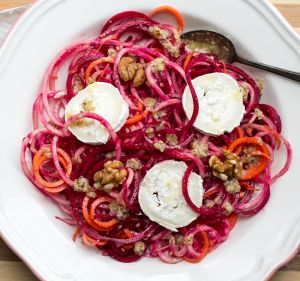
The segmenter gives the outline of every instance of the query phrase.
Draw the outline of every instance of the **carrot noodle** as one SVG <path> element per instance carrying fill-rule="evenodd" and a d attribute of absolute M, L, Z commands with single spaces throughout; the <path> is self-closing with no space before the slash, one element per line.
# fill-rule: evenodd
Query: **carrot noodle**
<path fill-rule="evenodd" d="M 222 62 L 215 55 L 189 51 L 180 40 L 179 32 L 183 32 L 184 20 L 179 11 L 168 5 L 153 9 L 149 16 L 135 11 L 126 11 L 112 16 L 104 25 L 100 34 L 96 39 L 71 45 L 60 52 L 49 65 L 44 76 L 41 89 L 33 103 L 32 112 L 33 131 L 24 138 L 21 145 L 20 162 L 24 173 L 30 182 L 65 214 L 56 218 L 74 228 L 73 240 L 81 240 L 87 246 L 101 251 L 103 255 L 109 256 L 121 262 L 134 262 L 144 256 L 158 258 L 164 262 L 173 264 L 183 261 L 194 263 L 199 262 L 227 238 L 240 216 L 253 216 L 266 205 L 271 194 L 271 185 L 288 171 L 292 157 L 292 149 L 287 139 L 283 136 L 281 119 L 276 109 L 269 105 L 260 103 L 260 90 L 253 78 L 236 66 Z M 198 216 L 195 220 L 175 233 L 150 220 L 142 211 L 138 199 L 140 184 L 148 170 L 158 163 L 170 159 L 186 162 L 187 168 L 182 179 L 182 195 L 186 203 Z M 244 104 L 246 112 L 239 126 L 231 132 L 218 136 L 210 136 L 195 129 L 193 125 L 201 108 L 192 80 L 202 74 L 223 72 L 233 77 L 244 91 Z M 116 87 L 129 107 L 129 116 L 124 126 L 117 133 L 108 121 L 102 116 L 92 112 L 81 112 L 65 120 L 65 108 L 69 101 L 80 91 L 94 81 L 110 83 Z M 241 173 L 236 177 L 239 187 L 234 194 L 227 191 L 226 184 L 211 168 L 209 161 L 212 156 L 224 160 L 225 150 L 241 161 Z M 107 143 L 99 145 L 83 144 L 69 131 L 69 127 L 82 118 L 89 119 L 105 129 L 109 136 Z M 132 80 L 124 81 L 120 70 L 123 57 L 129 56 L 143 67 L 143 83 L 136 88 Z M 188 190 L 188 180 L 193 172 L 203 177 L 204 198 L 201 206 L 196 206 L 190 197 Z M 186 117 L 182 104 L 182 94 L 187 86 L 192 93 L 193 111 L 190 120 Z M 270 172 L 278 147 L 285 147 L 286 158 L 282 168 L 274 174 Z M 175 17 L 178 23 L 177 27 L 158 22 L 150 17 L 160 13 L 169 13 Z M 62 88 L 57 88 L 56 82 L 64 69 L 67 69 L 65 84 Z M 114 171 L 106 162 L 115 160 L 119 165 Z M 107 172 L 111 177 L 107 184 L 103 179 Z M 165 146 L 157 149 L 157 142 L 162 142 Z"/>

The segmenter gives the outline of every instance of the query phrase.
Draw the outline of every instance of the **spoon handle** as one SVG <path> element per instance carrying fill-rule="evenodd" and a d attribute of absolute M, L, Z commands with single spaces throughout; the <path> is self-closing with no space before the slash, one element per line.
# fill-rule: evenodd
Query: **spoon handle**
<path fill-rule="evenodd" d="M 276 67 L 275 67 L 261 63 L 256 62 L 254 61 L 250 61 L 241 57 L 237 56 L 235 60 L 236 62 L 254 67 L 260 69 L 279 75 L 293 80 L 299 82 L 300 82 L 300 74 L 299 72 L 295 72 L 280 68 Z"/>

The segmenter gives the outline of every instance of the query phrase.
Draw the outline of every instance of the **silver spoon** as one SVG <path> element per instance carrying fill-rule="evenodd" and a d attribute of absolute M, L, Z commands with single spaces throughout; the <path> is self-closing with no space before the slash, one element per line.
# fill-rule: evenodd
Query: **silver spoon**
<path fill-rule="evenodd" d="M 237 53 L 233 44 L 228 38 L 216 32 L 204 30 L 197 30 L 184 33 L 180 36 L 182 40 L 187 43 L 187 47 L 192 51 L 198 51 L 206 53 L 212 53 L 217 55 L 220 59 L 226 63 L 231 63 L 236 62 L 258 68 L 281 76 L 300 82 L 300 73 L 291 71 L 284 69 L 268 65 L 253 61 L 248 60 L 239 56 Z"/>

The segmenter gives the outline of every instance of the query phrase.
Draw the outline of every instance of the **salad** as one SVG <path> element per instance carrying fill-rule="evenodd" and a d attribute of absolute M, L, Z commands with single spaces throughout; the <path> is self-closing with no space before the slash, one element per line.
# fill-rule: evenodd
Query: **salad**
<path fill-rule="evenodd" d="M 33 130 L 23 139 L 20 158 L 24 174 L 36 188 L 59 207 L 63 215 L 56 217 L 74 228 L 73 240 L 81 240 L 87 246 L 100 250 L 102 254 L 123 262 L 134 262 L 143 257 L 157 257 L 167 263 L 177 263 L 182 261 L 197 263 L 226 240 L 240 216 L 253 216 L 264 208 L 270 196 L 270 186 L 289 169 L 291 161 L 291 147 L 281 132 L 282 128 L 280 116 L 271 105 L 260 103 L 262 88 L 260 84 L 237 66 L 223 63 L 217 56 L 202 50 L 192 52 L 180 38 L 184 25 L 184 19 L 178 11 L 169 6 L 162 6 L 155 9 L 148 15 L 135 11 L 126 11 L 112 16 L 104 25 L 98 37 L 87 42 L 76 43 L 61 51 L 50 64 L 43 79 L 41 91 L 34 102 L 32 112 Z M 276 151 L 282 146 L 285 148 L 287 157 L 284 165 L 279 172 L 272 174 L 271 169 Z M 157 22 L 152 18 L 158 13 L 170 13 L 177 19 L 178 26 Z M 65 77 L 65 87 L 58 88 L 57 79 Z"/>

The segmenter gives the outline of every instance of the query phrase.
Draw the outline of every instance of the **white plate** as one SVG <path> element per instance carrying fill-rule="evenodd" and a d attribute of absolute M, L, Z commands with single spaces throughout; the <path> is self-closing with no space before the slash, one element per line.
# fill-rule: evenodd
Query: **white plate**
<path fill-rule="evenodd" d="M 219 280 L 234 281 L 260 281 L 265 279 L 283 262 L 295 254 L 300 242 L 300 222 L 299 185 L 300 149 L 299 144 L 300 134 L 298 121 L 300 101 L 300 89 L 299 84 L 262 72 L 251 70 L 250 75 L 266 78 L 266 87 L 264 99 L 278 108 L 283 120 L 284 133 L 290 141 L 294 150 L 294 159 L 289 172 L 272 186 L 272 196 L 267 206 L 256 216 L 240 221 L 228 240 L 199 264 L 192 265 L 185 263 L 174 265 L 167 265 L 156 259 L 143 259 L 137 263 L 127 264 L 119 263 L 77 243 L 71 241 L 70 236 L 73 230 L 53 217 L 60 213 L 56 207 L 33 188 L 23 175 L 19 163 L 19 154 L 21 139 L 31 128 L 31 106 L 38 91 L 43 74 L 52 57 L 62 48 L 71 43 L 95 36 L 106 19 L 117 12 L 130 9 L 148 11 L 156 6 L 168 3 L 179 9 L 185 17 L 187 29 L 206 28 L 216 29 L 226 33 L 241 44 L 244 55 L 263 62 L 300 71 L 300 40 L 278 13 L 266 1 L 252 0 L 201 1 L 163 0 L 148 1 L 134 0 L 121 1 L 117 0 L 104 1 L 94 0 L 52 0 L 37 2 L 15 26 L 0 51 L 0 91 L 1 149 L 0 166 L 1 176 L 0 199 L 0 225 L 2 237 L 32 269 L 40 279 L 58 281 L 64 280 L 91 281 L 103 279 L 107 281 L 114 280 L 147 280 L 158 281 L 171 280 L 175 281 L 198 280 L 215 281 Z"/>

